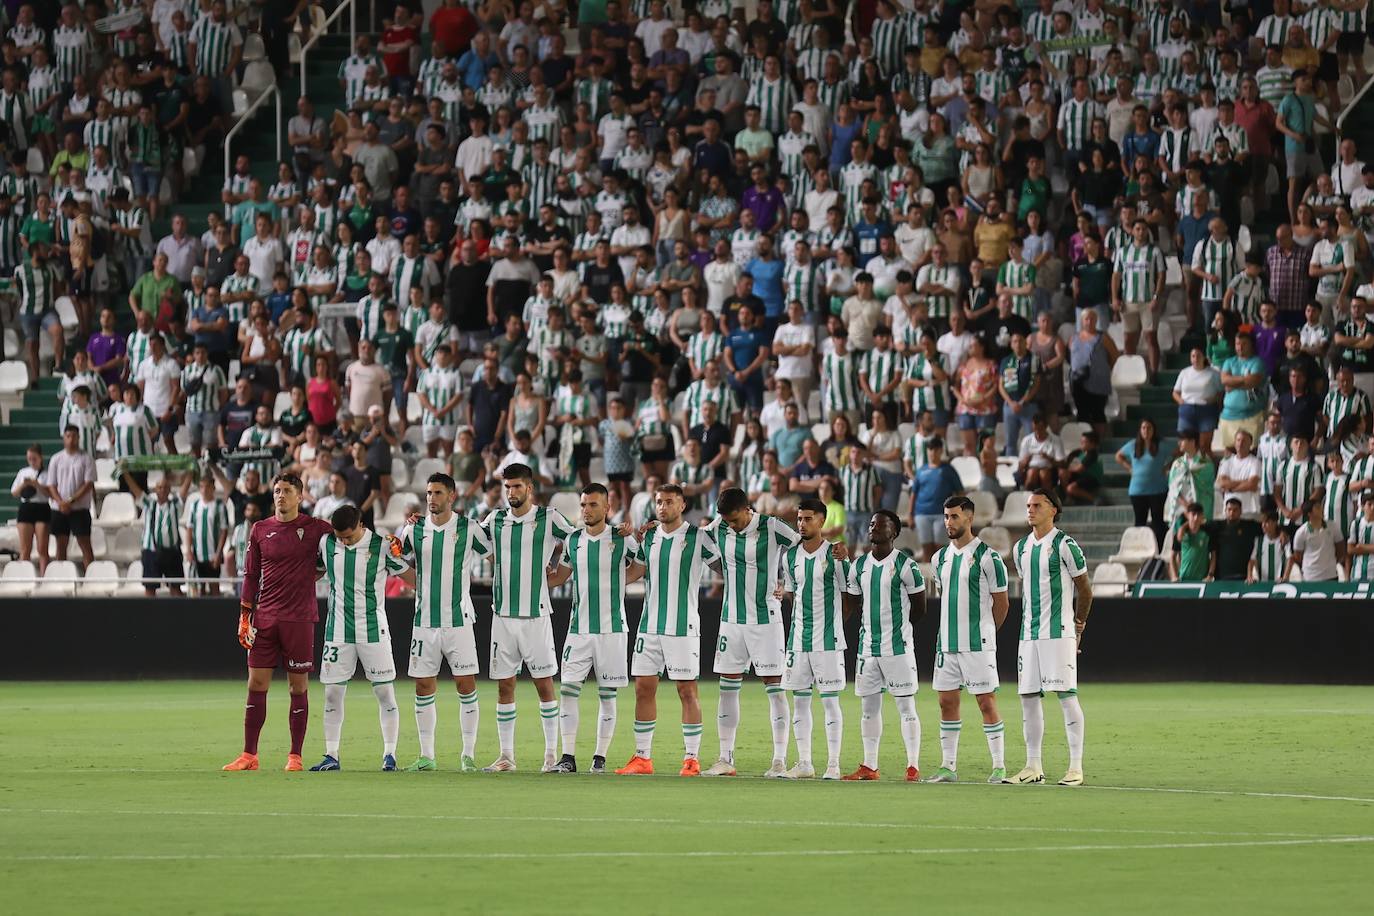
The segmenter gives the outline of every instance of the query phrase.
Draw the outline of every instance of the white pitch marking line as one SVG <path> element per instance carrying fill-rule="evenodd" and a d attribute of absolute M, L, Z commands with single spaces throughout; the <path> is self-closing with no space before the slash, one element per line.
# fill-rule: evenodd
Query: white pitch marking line
<path fill-rule="evenodd" d="M 990 826 L 884 822 L 849 822 L 794 820 L 709 819 L 702 820 L 662 818 L 428 814 L 335 812 L 269 812 L 170 810 L 43 809 L 0 808 L 0 813 L 87 816 L 173 817 L 180 818 L 225 817 L 281 817 L 296 820 L 307 818 L 380 820 L 426 820 L 472 822 L 548 822 L 670 825 L 681 826 L 730 826 L 859 829 L 933 830 L 1090 834 L 1128 834 L 1158 836 L 1274 837 L 1295 840 L 1323 839 L 1328 836 L 1288 832 L 1245 832 L 1132 828 L 1042 827 L 1003 825 Z"/>
<path fill-rule="evenodd" d="M 270 854 L 271 860 L 493 860 L 637 858 L 718 858 L 828 856 L 949 856 L 975 854 L 1040 853 L 1278 847 L 1374 843 L 1374 836 L 1330 836 L 1287 840 L 1141 844 L 1091 844 L 965 848 L 817 849 L 755 850 L 731 851 L 719 850 L 605 851 L 450 853 L 441 852 L 369 853 L 296 853 Z M 263 854 L 61 854 L 0 857 L 0 861 L 25 862 L 138 861 L 185 861 L 260 860 Z"/>
<path fill-rule="evenodd" d="M 1350 802 L 1361 803 L 1374 803 L 1374 798 L 1364 797 L 1338 796 L 1292 793 L 1274 793 L 1249 791 L 1184 788 L 1118 786 L 1100 785 L 1084 785 L 1076 788 L 1086 788 L 1110 791 L 1151 792 L 1182 794 L 1197 794 L 1248 797 Z"/>

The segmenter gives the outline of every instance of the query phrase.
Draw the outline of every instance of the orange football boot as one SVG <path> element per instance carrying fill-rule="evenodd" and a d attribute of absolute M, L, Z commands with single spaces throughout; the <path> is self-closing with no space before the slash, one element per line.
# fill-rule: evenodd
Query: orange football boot
<path fill-rule="evenodd" d="M 244 752 L 239 755 L 235 760 L 230 763 L 223 766 L 221 770 L 228 771 L 246 771 L 259 769 L 259 763 L 257 755 Z"/>
<path fill-rule="evenodd" d="M 679 775 L 683 777 L 694 777 L 701 776 L 701 770 L 698 758 L 685 758 Z"/>
<path fill-rule="evenodd" d="M 847 774 L 842 777 L 842 781 L 872 781 L 880 779 L 878 770 L 870 768 L 862 764 L 853 773 Z"/>
<path fill-rule="evenodd" d="M 909 782 L 920 782 L 921 778 L 919 769 L 914 766 L 908 766 L 906 769 L 906 774 L 905 779 Z"/>
<path fill-rule="evenodd" d="M 624 767 L 620 768 L 615 771 L 616 775 L 652 775 L 654 772 L 652 760 L 648 758 L 641 757 L 636 755 L 631 758 Z"/>
<path fill-rule="evenodd" d="M 304 770 L 303 763 L 301 755 L 295 754 L 288 754 L 286 765 L 284 767 L 284 771 L 289 772 L 298 772 Z"/>

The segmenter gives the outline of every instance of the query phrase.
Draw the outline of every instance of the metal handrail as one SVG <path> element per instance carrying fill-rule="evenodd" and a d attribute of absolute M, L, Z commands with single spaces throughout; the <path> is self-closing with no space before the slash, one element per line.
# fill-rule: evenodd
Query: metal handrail
<path fill-rule="evenodd" d="M 270 97 L 275 99 L 276 105 L 275 133 L 276 137 L 276 160 L 281 160 L 283 152 L 283 128 L 281 90 L 278 84 L 274 83 L 253 101 L 238 120 L 225 135 L 223 143 L 224 173 L 225 185 L 229 182 L 233 167 L 233 161 L 230 154 L 230 147 L 232 139 L 244 126 L 250 122 L 260 106 Z M 229 215 L 229 209 L 226 204 L 226 219 Z"/>
<path fill-rule="evenodd" d="M 314 47 L 321 37 L 327 33 L 330 27 L 346 8 L 349 12 L 350 54 L 356 43 L 356 5 L 355 0 L 341 0 L 319 29 L 313 32 L 309 40 L 302 45 L 299 58 L 300 72 L 300 96 L 307 96 L 307 62 L 308 52 Z"/>
<path fill-rule="evenodd" d="M 1348 115 L 1371 89 L 1374 85 L 1374 76 L 1370 76 L 1353 96 L 1337 117 L 1335 124 L 1335 131 L 1338 136 L 1343 134 L 1345 122 Z"/>

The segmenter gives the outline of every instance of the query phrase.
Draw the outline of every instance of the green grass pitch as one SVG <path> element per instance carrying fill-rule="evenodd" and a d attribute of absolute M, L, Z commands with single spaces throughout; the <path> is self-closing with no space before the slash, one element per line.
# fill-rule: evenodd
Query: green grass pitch
<path fill-rule="evenodd" d="M 259 773 L 219 773 L 240 747 L 243 688 L 239 682 L 0 684 L 0 886 L 8 913 L 720 913 L 966 912 L 989 913 L 1355 913 L 1368 905 L 1374 854 L 1374 689 L 1186 684 L 1087 686 L 1081 694 L 1087 722 L 1087 788 L 987 786 L 988 755 L 973 703 L 965 701 L 960 785 L 907 785 L 895 711 L 887 702 L 880 784 L 539 775 L 542 744 L 532 686 L 519 685 L 518 774 L 457 774 L 457 698 L 450 687 L 440 697 L 440 773 L 377 773 L 380 751 L 375 702 L 363 681 L 350 688 L 340 774 L 281 773 L 286 747 L 285 683 L 274 684 Z M 762 687 L 746 683 L 738 759 L 742 773 L 760 773 L 771 757 Z M 681 752 L 675 696 L 663 685 L 655 755 L 662 771 L 675 775 Z M 1046 700 L 1046 774 L 1060 777 L 1066 756 L 1057 701 Z M 925 773 L 938 765 L 938 714 L 931 691 L 919 694 Z M 1018 702 L 1002 691 L 1010 771 L 1024 763 Z M 479 765 L 495 756 L 494 689 L 483 683 Z M 629 755 L 634 700 L 625 691 L 610 763 L 620 766 Z M 846 694 L 844 769 L 860 760 L 858 703 Z M 402 766 L 416 751 L 409 685 L 400 680 Z M 715 687 L 703 684 L 704 765 L 715 759 Z M 595 690 L 584 691 L 580 762 L 588 765 L 595 726 Z M 320 756 L 322 695 L 315 684 L 306 764 Z M 824 763 L 824 736 L 817 722 L 814 756 Z"/>

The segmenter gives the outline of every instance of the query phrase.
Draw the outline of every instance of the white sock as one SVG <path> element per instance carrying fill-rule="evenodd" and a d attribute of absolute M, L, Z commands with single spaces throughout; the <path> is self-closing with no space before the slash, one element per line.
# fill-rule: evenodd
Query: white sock
<path fill-rule="evenodd" d="M 1061 706 L 1063 713 L 1069 750 L 1069 769 L 1081 771 L 1083 753 L 1085 726 L 1083 712 L 1076 693 L 1060 694 Z"/>
<path fill-rule="evenodd" d="M 742 678 L 729 678 L 722 676 L 719 680 L 718 730 L 720 759 L 732 762 L 740 714 L 740 701 L 739 694 L 742 684 Z"/>
<path fill-rule="evenodd" d="M 514 759 L 514 742 L 517 711 L 514 703 L 507 704 L 498 702 L 496 707 L 497 729 L 500 754 L 510 759 Z"/>
<path fill-rule="evenodd" d="M 325 684 L 325 704 L 323 718 L 323 726 L 326 755 L 338 758 L 341 735 L 345 714 L 345 699 L 347 684 Z"/>
<path fill-rule="evenodd" d="M 1038 770 L 1042 769 L 1041 761 L 1044 730 L 1044 722 L 1042 701 L 1040 695 L 1021 696 L 1023 712 L 1023 733 L 1025 741 L 1027 762 L 1025 767 Z"/>
<path fill-rule="evenodd" d="M 985 723 L 983 727 L 991 756 L 993 768 L 1005 767 L 1004 744 L 1005 725 L 1000 719 L 997 723 L 989 724 Z"/>
<path fill-rule="evenodd" d="M 878 770 L 878 755 L 883 726 L 881 713 L 882 693 L 877 693 L 860 698 L 862 715 L 860 728 L 863 750 L 863 765 L 874 770 Z"/>
<path fill-rule="evenodd" d="M 426 696 L 415 695 L 415 716 L 420 748 L 420 756 L 435 760 L 435 735 L 437 728 L 437 712 L 436 705 L 437 693 Z"/>
<path fill-rule="evenodd" d="M 688 759 L 696 759 L 699 754 L 703 727 L 702 723 L 692 723 L 682 722 L 682 729 L 684 748 L 684 756 Z"/>
<path fill-rule="evenodd" d="M 379 713 L 379 720 L 383 741 L 385 755 L 394 755 L 397 747 L 400 723 L 399 707 L 396 700 L 393 682 L 372 684 L 372 689 L 378 703 Z"/>
<path fill-rule="evenodd" d="M 798 763 L 811 763 L 811 746 L 813 725 L 812 714 L 812 692 L 808 690 L 794 692 L 793 715 L 792 728 L 798 752 Z"/>
<path fill-rule="evenodd" d="M 838 693 L 824 693 L 821 695 L 824 717 L 824 728 L 826 737 L 828 757 L 827 768 L 835 768 L 839 767 L 843 728 L 843 715 L 840 700 Z"/>
<path fill-rule="evenodd" d="M 901 732 L 907 755 L 907 766 L 916 768 L 919 772 L 919 757 L 921 738 L 921 724 L 917 710 L 914 696 L 894 697 L 900 718 Z"/>
<path fill-rule="evenodd" d="M 478 696 L 476 690 L 469 694 L 459 693 L 460 707 L 460 729 L 462 744 L 462 756 L 469 757 L 474 757 L 480 719 Z M 512 745 L 513 747 L 513 722 L 514 710 L 512 705 Z"/>
<path fill-rule="evenodd" d="M 789 715 L 786 693 L 781 684 L 766 685 L 766 692 L 769 702 L 773 744 L 773 756 L 775 760 L 781 761 L 785 759 L 788 741 Z"/>
<path fill-rule="evenodd" d="M 646 759 L 651 759 L 652 745 L 657 720 L 641 720 L 635 719 L 634 724 L 636 756 Z"/>
<path fill-rule="evenodd" d="M 580 702 L 581 684 L 571 683 L 563 683 L 560 688 L 560 727 L 562 742 L 562 754 L 575 757 L 575 748 L 580 719 Z"/>
<path fill-rule="evenodd" d="M 558 745 L 559 717 L 559 702 L 555 700 L 545 701 L 540 700 L 539 709 L 544 740 L 544 753 L 546 757 L 556 754 Z"/>
<path fill-rule="evenodd" d="M 962 726 L 962 720 L 948 721 L 941 719 L 940 724 L 940 741 L 942 753 L 942 767 L 952 771 L 957 771 L 957 758 L 960 733 Z"/>
<path fill-rule="evenodd" d="M 596 746 L 595 756 L 606 757 L 614 734 L 617 720 L 617 696 L 615 688 L 599 688 L 599 711 L 600 715 Z"/>

